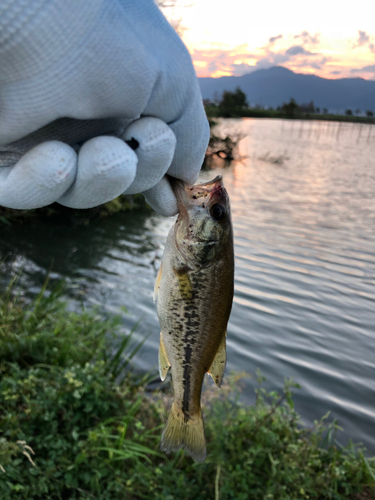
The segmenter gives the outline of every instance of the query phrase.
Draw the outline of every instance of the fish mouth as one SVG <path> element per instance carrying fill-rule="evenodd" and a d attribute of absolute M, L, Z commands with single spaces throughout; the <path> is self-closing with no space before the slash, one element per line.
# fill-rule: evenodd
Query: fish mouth
<path fill-rule="evenodd" d="M 218 175 L 212 180 L 205 183 L 201 183 L 195 186 L 200 187 L 208 187 L 212 185 L 220 183 L 222 186 L 223 181 L 223 177 L 220 175 Z"/>
<path fill-rule="evenodd" d="M 220 202 L 225 204 L 228 199 L 228 195 L 226 190 L 223 184 L 223 179 L 221 175 L 218 175 L 212 180 L 205 183 L 197 184 L 193 186 L 185 186 L 185 192 L 187 193 L 189 200 L 195 204 L 199 204 L 202 200 L 206 200 L 205 204 L 206 203 L 210 204 L 213 202 Z"/>

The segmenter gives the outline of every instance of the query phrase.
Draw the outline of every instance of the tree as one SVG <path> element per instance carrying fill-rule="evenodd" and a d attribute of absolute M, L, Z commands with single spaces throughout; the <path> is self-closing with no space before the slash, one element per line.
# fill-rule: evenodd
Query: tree
<path fill-rule="evenodd" d="M 347 116 L 352 116 L 353 114 L 353 113 L 351 109 L 347 109 L 345 113 Z"/>
<path fill-rule="evenodd" d="M 290 102 L 287 104 L 284 103 L 281 109 L 281 110 L 284 114 L 290 118 L 293 118 L 299 109 L 299 107 L 293 98 L 291 98 Z"/>
<path fill-rule="evenodd" d="M 328 114 L 328 109 L 327 108 L 323 108 L 323 113 L 324 115 Z"/>
<path fill-rule="evenodd" d="M 367 110 L 366 112 L 366 116 L 370 118 L 374 116 L 374 114 L 371 110 Z"/>
<path fill-rule="evenodd" d="M 360 109 L 356 109 L 355 113 L 357 114 L 355 115 L 360 115 L 361 114 L 361 110 Z"/>
<path fill-rule="evenodd" d="M 248 105 L 246 95 L 238 86 L 234 91 L 224 91 L 222 97 L 221 101 L 219 104 L 219 115 L 225 117 L 232 117 L 241 116 L 244 110 L 248 110 Z"/>
<path fill-rule="evenodd" d="M 213 98 L 213 102 L 215 105 L 219 105 L 220 103 L 220 96 L 218 91 L 216 90 L 214 93 Z"/>
<path fill-rule="evenodd" d="M 312 102 L 306 104 L 302 104 L 298 106 L 299 110 L 306 113 L 314 113 L 315 111 L 315 109 L 313 101 L 310 101 Z"/>

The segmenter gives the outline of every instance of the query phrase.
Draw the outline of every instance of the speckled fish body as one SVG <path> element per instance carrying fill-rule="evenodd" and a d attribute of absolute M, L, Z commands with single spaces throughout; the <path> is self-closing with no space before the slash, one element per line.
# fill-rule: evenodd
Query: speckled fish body
<path fill-rule="evenodd" d="M 234 270 L 233 234 L 228 195 L 220 176 L 210 182 L 193 186 L 174 185 L 179 207 L 179 217 L 169 233 L 161 266 L 155 285 L 155 295 L 157 299 L 157 311 L 161 328 L 159 359 L 160 376 L 163 380 L 171 367 L 174 390 L 174 402 L 162 437 L 161 448 L 168 453 L 182 448 L 197 461 L 205 461 L 206 449 L 200 402 L 203 379 L 206 372 L 210 373 L 216 384 L 220 387 L 226 363 L 226 331 L 233 300 Z"/>

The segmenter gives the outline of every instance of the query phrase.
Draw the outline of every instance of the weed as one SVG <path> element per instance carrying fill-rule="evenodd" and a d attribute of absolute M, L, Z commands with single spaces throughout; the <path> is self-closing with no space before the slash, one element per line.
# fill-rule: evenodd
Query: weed
<path fill-rule="evenodd" d="M 27 303 L 10 288 L 0 298 L 0 494 L 2 500 L 25 499 L 30 500 L 91 499 L 104 500 L 137 499 L 190 500 L 301 499 L 349 499 L 374 497 L 375 475 L 375 460 L 365 456 L 365 450 L 353 445 L 344 448 L 337 442 L 338 422 L 327 423 L 327 416 L 315 423 L 313 430 L 304 427 L 293 405 L 293 392 L 298 386 L 286 379 L 283 393 L 267 392 L 263 387 L 263 377 L 259 373 L 255 406 L 246 407 L 239 401 L 238 376 L 231 378 L 221 391 L 208 390 L 204 393 L 205 423 L 208 455 L 205 464 L 196 464 L 181 451 L 169 457 L 159 451 L 159 442 L 171 397 L 164 390 L 149 394 L 145 393 L 146 379 L 137 382 L 129 371 L 129 360 L 139 347 L 132 344 L 131 331 L 122 338 L 119 318 L 102 318 L 96 310 L 71 313 L 62 299 L 65 293 L 65 285 L 61 284 L 51 291 L 46 285 L 33 303 Z M 118 347 L 116 352 L 109 354 L 114 341 Z"/>

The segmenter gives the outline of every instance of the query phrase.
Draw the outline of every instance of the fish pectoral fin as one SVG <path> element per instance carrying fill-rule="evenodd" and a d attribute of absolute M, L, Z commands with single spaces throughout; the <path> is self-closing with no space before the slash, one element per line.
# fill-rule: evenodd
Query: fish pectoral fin
<path fill-rule="evenodd" d="M 193 295 L 191 282 L 189 276 L 188 272 L 189 268 L 186 266 L 182 266 L 184 267 L 178 268 L 174 267 L 173 270 L 176 276 L 178 281 L 179 289 L 181 296 L 184 300 L 191 300 Z"/>
<path fill-rule="evenodd" d="M 155 281 L 153 298 L 153 302 L 155 302 L 157 297 L 160 286 L 161 279 L 162 275 L 162 267 L 163 263 L 161 263 L 157 276 Z"/>
<path fill-rule="evenodd" d="M 160 334 L 159 359 L 159 372 L 161 380 L 164 381 L 170 367 L 170 363 L 168 359 L 163 341 L 162 335 L 162 331 Z"/>
<path fill-rule="evenodd" d="M 226 365 L 226 332 L 223 337 L 222 341 L 213 361 L 209 370 L 207 371 L 212 378 L 217 386 L 219 387 L 221 386 L 224 373 Z"/>

